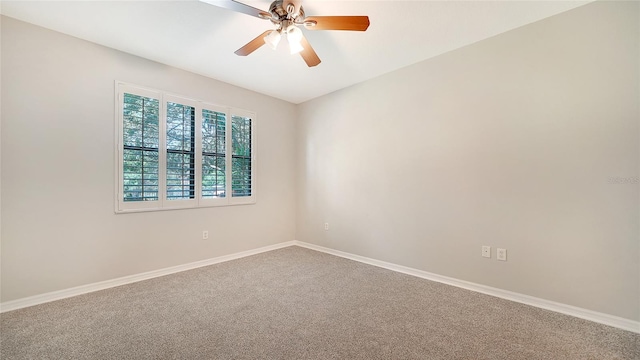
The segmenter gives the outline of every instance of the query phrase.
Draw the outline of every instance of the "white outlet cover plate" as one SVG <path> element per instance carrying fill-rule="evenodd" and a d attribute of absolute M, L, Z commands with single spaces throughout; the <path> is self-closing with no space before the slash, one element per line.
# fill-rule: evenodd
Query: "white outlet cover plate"
<path fill-rule="evenodd" d="M 491 247 L 489 246 L 482 246 L 482 253 L 481 253 L 483 257 L 490 258 L 491 256 Z"/>
<path fill-rule="evenodd" d="M 506 261 L 507 257 L 507 251 L 506 249 L 498 248 L 497 251 L 497 259 L 502 261 Z"/>

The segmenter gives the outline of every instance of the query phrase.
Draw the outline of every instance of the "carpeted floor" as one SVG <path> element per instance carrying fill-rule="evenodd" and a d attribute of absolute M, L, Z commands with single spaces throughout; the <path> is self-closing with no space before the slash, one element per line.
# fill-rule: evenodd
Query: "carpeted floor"
<path fill-rule="evenodd" d="M 1 314 L 0 319 L 0 358 L 5 359 L 640 359 L 640 335 L 575 318 L 394 272 L 299 247 L 290 247 L 254 256 Z"/>

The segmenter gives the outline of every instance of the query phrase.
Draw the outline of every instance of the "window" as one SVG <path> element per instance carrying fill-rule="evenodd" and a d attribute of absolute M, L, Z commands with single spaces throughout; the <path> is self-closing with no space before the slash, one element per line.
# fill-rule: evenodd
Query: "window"
<path fill-rule="evenodd" d="M 232 116 L 232 147 L 233 151 L 232 158 L 232 191 L 234 196 L 251 196 L 251 145 L 251 118 L 239 116 Z"/>
<path fill-rule="evenodd" d="M 167 116 L 166 119 L 166 149 L 167 153 L 166 170 L 166 177 L 167 199 L 171 200 L 182 199 L 195 199 L 195 107 L 180 104 L 172 102 L 167 102 L 166 107 Z"/>
<path fill-rule="evenodd" d="M 203 109 L 202 139 L 202 197 L 206 199 L 215 198 L 219 197 L 224 198 L 226 194 L 226 113 Z"/>
<path fill-rule="evenodd" d="M 124 94 L 123 99 L 123 170 L 123 201 L 143 201 L 158 200 L 159 159 L 158 155 L 159 137 L 158 127 L 159 123 L 159 99 L 130 94 Z"/>
<path fill-rule="evenodd" d="M 255 114 L 248 111 L 218 106 L 157 91 L 124 84 L 117 82 L 116 87 L 117 118 L 116 145 L 117 171 L 116 212 L 140 211 L 243 204 L 255 203 Z"/>

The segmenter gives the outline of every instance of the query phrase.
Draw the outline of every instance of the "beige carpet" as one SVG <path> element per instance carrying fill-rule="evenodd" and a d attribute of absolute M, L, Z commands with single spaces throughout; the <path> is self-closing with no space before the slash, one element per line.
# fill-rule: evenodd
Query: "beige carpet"
<path fill-rule="evenodd" d="M 0 358 L 5 359 L 640 359 L 640 335 L 524 305 L 425 280 L 298 247 L 290 247 L 237 260 L 6 313 L 0 315 Z"/>

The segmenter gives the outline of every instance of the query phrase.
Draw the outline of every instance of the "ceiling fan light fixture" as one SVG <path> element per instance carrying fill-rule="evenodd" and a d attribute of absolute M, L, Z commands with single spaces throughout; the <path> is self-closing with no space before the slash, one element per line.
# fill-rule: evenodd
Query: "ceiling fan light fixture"
<path fill-rule="evenodd" d="M 277 46 L 281 39 L 281 35 L 279 31 L 277 30 L 273 30 L 267 34 L 264 38 L 265 43 L 271 47 L 274 51 L 277 47 Z"/>
<path fill-rule="evenodd" d="M 290 52 L 293 56 L 293 54 L 297 54 L 303 51 L 304 50 L 303 46 L 299 43 L 292 43 L 290 42 L 289 44 L 290 48 Z"/>
<path fill-rule="evenodd" d="M 322 62 L 313 48 L 302 33 L 300 27 L 304 26 L 309 30 L 331 30 L 366 31 L 370 24 L 368 16 L 317 16 L 307 17 L 302 4 L 303 0 L 272 0 L 268 12 L 243 3 L 244 0 L 200 0 L 226 9 L 245 14 L 261 19 L 267 19 L 275 26 L 275 30 L 267 30 L 254 38 L 234 53 L 239 56 L 247 56 L 262 46 L 267 45 L 275 50 L 282 37 L 286 36 L 291 54 L 299 53 L 309 68 L 316 66 Z"/>
<path fill-rule="evenodd" d="M 291 54 L 295 54 L 299 53 L 304 50 L 303 46 L 301 44 L 302 36 L 303 38 L 302 31 L 297 27 L 293 25 L 287 29 L 287 40 L 289 44 Z"/>

